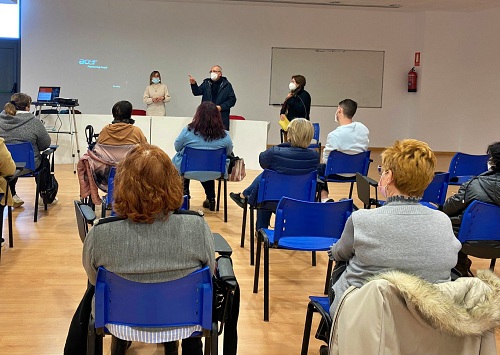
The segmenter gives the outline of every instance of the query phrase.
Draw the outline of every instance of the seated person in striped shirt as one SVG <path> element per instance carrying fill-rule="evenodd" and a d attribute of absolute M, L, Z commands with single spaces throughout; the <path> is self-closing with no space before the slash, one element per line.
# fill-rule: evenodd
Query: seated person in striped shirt
<path fill-rule="evenodd" d="M 83 263 L 91 284 L 95 285 L 98 266 L 102 266 L 120 276 L 136 282 L 153 283 L 179 279 L 205 266 L 209 266 L 213 272 L 215 264 L 214 246 L 212 234 L 208 225 L 201 215 L 190 213 L 172 213 L 180 208 L 183 200 L 183 182 L 171 160 L 159 147 L 143 144 L 132 149 L 123 162 L 118 165 L 115 181 L 114 202 L 114 210 L 119 218 L 98 223 L 90 230 L 84 242 Z M 157 331 L 155 337 L 165 344 L 165 354 L 177 354 L 178 340 L 182 339 L 182 354 L 202 354 L 201 338 L 187 338 L 195 331 L 201 331 L 196 326 Z M 108 329 L 113 335 L 111 354 L 124 354 L 131 341 L 141 341 L 146 338 L 151 329 L 130 328 L 123 326 L 111 325 Z"/>

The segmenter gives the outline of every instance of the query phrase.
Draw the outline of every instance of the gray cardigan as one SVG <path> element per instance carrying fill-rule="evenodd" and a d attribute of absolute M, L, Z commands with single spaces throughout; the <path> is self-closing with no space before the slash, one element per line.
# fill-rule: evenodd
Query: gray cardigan
<path fill-rule="evenodd" d="M 141 223 L 136 223 L 129 220 L 121 220 L 95 225 L 89 232 L 84 242 L 83 255 L 83 264 L 91 284 L 95 285 L 98 266 L 103 266 L 108 270 L 126 279 L 137 282 L 152 283 L 179 279 L 207 265 L 214 271 L 215 261 L 213 237 L 207 223 L 201 216 L 184 214 L 170 214 L 167 220 L 156 220 L 153 224 Z"/>
<path fill-rule="evenodd" d="M 4 138 L 5 143 L 19 143 L 27 141 L 33 145 L 36 168 L 40 165 L 40 152 L 50 147 L 51 139 L 42 122 L 29 112 L 19 112 L 14 116 L 10 116 L 4 110 L 0 114 L 0 137 Z"/>
<path fill-rule="evenodd" d="M 379 208 L 367 210 L 359 210 L 353 213 L 347 222 L 341 238 L 331 249 L 333 258 L 338 261 L 349 261 L 346 270 L 333 286 L 335 298 L 329 311 L 333 316 L 340 299 L 349 286 L 361 287 L 369 278 L 379 273 L 391 270 L 397 270 L 418 276 L 432 283 L 440 283 L 450 280 L 451 269 L 456 265 L 458 252 L 461 248 L 461 243 L 455 238 L 449 218 L 442 212 L 434 210 L 414 202 L 405 202 L 393 201 Z"/>

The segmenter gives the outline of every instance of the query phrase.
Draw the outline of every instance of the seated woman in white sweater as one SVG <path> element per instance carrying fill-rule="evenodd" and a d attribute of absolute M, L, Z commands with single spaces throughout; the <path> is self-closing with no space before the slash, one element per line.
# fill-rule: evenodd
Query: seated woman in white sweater
<path fill-rule="evenodd" d="M 396 142 L 382 153 L 381 177 L 378 186 L 380 193 L 387 199 L 385 205 L 379 208 L 354 212 L 348 220 L 340 240 L 333 246 L 329 252 L 335 261 L 347 261 L 347 266 L 345 271 L 333 286 L 334 300 L 330 308 L 330 313 L 333 317 L 343 293 L 351 286 L 361 287 L 369 278 L 379 273 L 390 270 L 398 270 L 418 276 L 432 283 L 440 283 L 450 280 L 451 272 L 457 261 L 457 255 L 461 247 L 460 242 L 455 238 L 450 220 L 443 212 L 433 210 L 418 203 L 424 191 L 433 178 L 436 161 L 435 155 L 426 143 L 411 138 Z"/>

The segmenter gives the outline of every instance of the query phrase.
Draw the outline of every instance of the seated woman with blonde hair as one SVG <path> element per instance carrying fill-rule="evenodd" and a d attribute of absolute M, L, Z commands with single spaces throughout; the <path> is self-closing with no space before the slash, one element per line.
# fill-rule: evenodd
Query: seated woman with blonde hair
<path fill-rule="evenodd" d="M 314 150 L 308 148 L 312 139 L 314 132 L 313 126 L 311 122 L 303 118 L 296 118 L 290 122 L 288 129 L 287 142 L 270 148 L 259 154 L 259 163 L 263 169 L 269 169 L 283 174 L 292 175 L 302 175 L 317 170 L 319 157 L 319 153 Z M 248 199 L 248 203 L 252 206 L 256 206 L 259 184 L 262 175 L 259 174 L 250 185 L 241 193 L 230 193 L 230 196 L 237 205 L 243 208 L 245 203 L 245 199 Z M 259 209 L 257 213 L 256 230 L 263 228 L 268 228 L 272 215 L 272 211 L 262 210 Z"/>
<path fill-rule="evenodd" d="M 426 143 L 412 139 L 405 139 L 394 143 L 391 147 L 386 148 L 382 154 L 381 176 L 378 185 L 379 192 L 387 199 L 384 206 L 376 209 L 364 209 L 353 212 L 347 221 L 340 240 L 328 252 L 335 261 L 347 261 L 347 268 L 333 286 L 334 298 L 329 311 L 333 318 L 341 297 L 350 286 L 361 287 L 371 277 L 384 271 L 397 270 L 415 275 L 431 283 L 442 283 L 450 280 L 451 270 L 456 265 L 458 252 L 461 248 L 460 242 L 455 238 L 450 220 L 444 213 L 421 205 L 419 201 L 434 175 L 436 160 L 434 153 Z"/>

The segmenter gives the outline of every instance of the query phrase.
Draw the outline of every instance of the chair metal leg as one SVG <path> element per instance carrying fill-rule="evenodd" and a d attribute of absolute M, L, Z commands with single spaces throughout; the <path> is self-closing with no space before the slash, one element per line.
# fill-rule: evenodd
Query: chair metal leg
<path fill-rule="evenodd" d="M 328 290 L 330 282 L 331 275 L 332 273 L 333 261 L 329 259 L 328 263 L 326 277 L 325 283 L 324 294 L 327 295 L 329 290 Z"/>
<path fill-rule="evenodd" d="M 37 222 L 38 209 L 39 205 L 38 200 L 39 202 L 39 177 L 38 179 L 39 175 L 38 173 L 35 177 L 36 187 L 35 203 L 34 212 L 34 222 Z"/>
<path fill-rule="evenodd" d="M 247 199 L 245 199 L 245 203 L 243 209 L 242 227 L 241 234 L 241 240 L 240 245 L 243 249 L 245 240 L 246 224 L 247 212 L 248 204 Z"/>
<path fill-rule="evenodd" d="M 210 354 L 211 350 L 211 337 L 205 337 L 204 346 L 204 350 L 203 354 Z"/>
<path fill-rule="evenodd" d="M 316 266 L 316 251 L 313 251 L 311 255 L 312 259 L 312 266 Z"/>
<path fill-rule="evenodd" d="M 256 231 L 255 230 L 255 212 L 254 214 L 255 209 L 252 207 L 250 207 L 250 265 L 254 265 L 254 253 L 255 235 Z"/>
<path fill-rule="evenodd" d="M 218 187 L 217 196 L 216 211 L 219 211 L 220 205 L 220 200 L 221 184 L 221 179 L 218 179 Z"/>
<path fill-rule="evenodd" d="M 228 207 L 227 200 L 227 181 L 228 180 L 224 179 L 224 222 L 227 223 L 227 205 Z"/>
<path fill-rule="evenodd" d="M 12 208 L 11 206 L 7 206 L 8 212 L 8 219 L 9 237 L 9 248 L 13 248 L 13 221 L 12 212 Z"/>
<path fill-rule="evenodd" d="M 267 240 L 262 243 L 264 248 L 264 321 L 269 321 L 269 241 Z"/>
<path fill-rule="evenodd" d="M 216 321 L 214 321 L 212 327 L 211 335 L 210 340 L 210 344 L 211 346 L 210 351 L 210 355 L 217 355 L 218 353 L 218 322 Z"/>
<path fill-rule="evenodd" d="M 303 339 L 301 351 L 301 355 L 307 355 L 309 343 L 312 324 L 313 314 L 315 310 L 315 307 L 309 302 L 307 309 L 306 318 L 304 328 Z"/>
<path fill-rule="evenodd" d="M 253 293 L 258 293 L 259 274 L 260 272 L 260 263 L 262 243 L 262 238 L 258 232 L 257 239 L 257 247 L 256 258 L 256 262 L 254 270 L 254 282 Z"/>
<path fill-rule="evenodd" d="M 354 182 L 351 182 L 349 194 L 349 199 L 352 199 L 353 188 L 354 186 Z"/>
<path fill-rule="evenodd" d="M 491 259 L 490 265 L 490 269 L 493 273 L 494 271 L 496 261 L 496 259 Z"/>
<path fill-rule="evenodd" d="M 0 238 L 3 237 L 3 226 L 4 214 L 4 210 L 5 206 L 1 205 L 0 206 L 0 213 L 1 217 L 0 222 Z M 0 262 L 1 260 L 1 253 L 2 247 L 0 247 Z M 7 199 L 6 197 L 6 201 L 7 203 Z"/>

